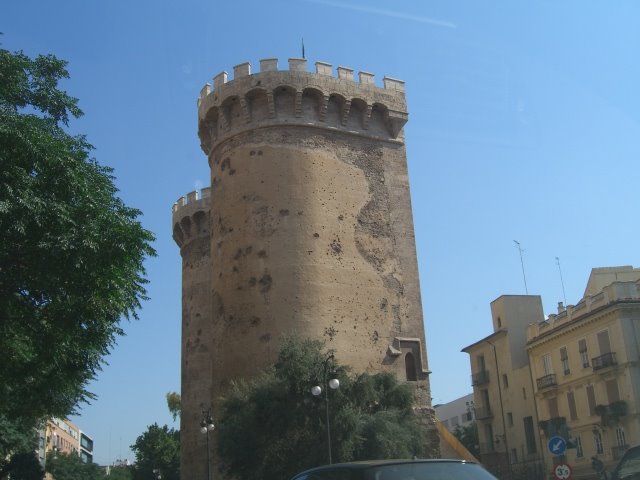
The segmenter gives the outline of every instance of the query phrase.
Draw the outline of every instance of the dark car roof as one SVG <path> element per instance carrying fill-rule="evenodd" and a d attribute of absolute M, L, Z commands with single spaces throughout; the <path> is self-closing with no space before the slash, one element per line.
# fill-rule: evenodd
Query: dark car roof
<path fill-rule="evenodd" d="M 476 463 L 464 460 L 454 459 L 417 459 L 413 460 L 409 459 L 397 459 L 393 460 L 366 460 L 353 462 L 325 465 L 309 469 L 299 473 L 294 476 L 293 479 L 306 474 L 339 468 L 344 469 L 364 469 L 376 466 L 400 464 L 419 463 L 450 463 L 471 464 L 476 465 Z"/>

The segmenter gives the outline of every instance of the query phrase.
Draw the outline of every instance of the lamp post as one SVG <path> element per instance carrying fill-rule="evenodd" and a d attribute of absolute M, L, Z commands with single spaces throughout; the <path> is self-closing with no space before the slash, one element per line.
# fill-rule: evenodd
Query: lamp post
<path fill-rule="evenodd" d="M 211 480 L 211 463 L 210 454 L 209 437 L 209 433 L 214 430 L 215 426 L 211 412 L 210 408 L 207 410 L 202 409 L 202 418 L 200 424 L 200 432 L 206 435 L 207 462 L 207 480 Z"/>
<path fill-rule="evenodd" d="M 329 388 L 335 390 L 339 388 L 340 384 L 339 380 L 335 376 L 335 372 L 332 365 L 334 358 L 334 354 L 329 354 L 323 363 L 322 372 L 322 386 L 316 385 L 311 388 L 311 393 L 317 397 L 321 395 L 323 386 L 325 391 L 325 400 L 326 422 L 328 453 L 329 464 L 332 464 L 331 435 L 330 430 L 329 401 L 328 392 Z M 333 378 L 328 379 L 329 372 Z M 331 371 L 328 370 L 331 366 Z"/>

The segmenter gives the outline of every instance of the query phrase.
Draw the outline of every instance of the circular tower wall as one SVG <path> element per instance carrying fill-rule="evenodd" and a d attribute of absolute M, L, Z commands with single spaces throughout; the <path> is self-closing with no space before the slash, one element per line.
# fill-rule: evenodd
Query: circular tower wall
<path fill-rule="evenodd" d="M 194 479 L 207 478 L 206 461 L 202 461 L 207 449 L 206 436 L 199 432 L 202 411 L 211 408 L 212 391 L 212 363 L 213 359 L 211 322 L 212 314 L 210 285 L 211 267 L 210 244 L 210 189 L 206 188 L 199 192 L 192 192 L 178 200 L 173 207 L 173 237 L 180 248 L 182 260 L 182 309 L 181 380 L 181 416 L 180 420 L 181 442 L 181 478 Z"/>
<path fill-rule="evenodd" d="M 424 336 L 402 126 L 408 118 L 402 82 L 385 77 L 385 88 L 376 87 L 371 74 L 362 71 L 356 83 L 351 69 L 339 67 L 337 79 L 331 75 L 331 66 L 318 61 L 315 73 L 307 72 L 306 59 L 290 59 L 288 70 L 277 70 L 276 60 L 261 60 L 261 72 L 252 75 L 248 63 L 235 67 L 233 82 L 223 73 L 215 77 L 213 90 L 205 86 L 199 101 L 199 135 L 211 167 L 211 228 L 212 388 L 215 396 L 221 394 L 231 380 L 251 376 L 275 360 L 281 338 L 286 334 L 327 340 L 327 346 L 336 350 L 338 360 L 358 371 L 393 370 L 399 378 L 417 382 L 422 404 L 430 406 Z"/>

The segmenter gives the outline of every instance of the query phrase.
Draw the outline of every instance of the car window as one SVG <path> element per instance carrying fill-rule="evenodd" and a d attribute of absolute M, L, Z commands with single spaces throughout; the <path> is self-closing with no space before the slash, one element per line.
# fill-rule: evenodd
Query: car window
<path fill-rule="evenodd" d="M 640 448 L 633 448 L 626 453 L 620 463 L 616 470 L 616 478 L 619 480 L 628 479 L 628 480 L 634 477 L 640 478 Z"/>
<path fill-rule="evenodd" d="M 435 462 L 431 463 L 401 464 L 380 466 L 370 469 L 367 473 L 366 480 L 495 480 L 495 477 L 478 465 L 452 462 Z"/>
<path fill-rule="evenodd" d="M 312 472 L 303 476 L 296 477 L 295 480 L 362 480 L 362 470 L 346 469 L 329 469 L 317 472 Z"/>

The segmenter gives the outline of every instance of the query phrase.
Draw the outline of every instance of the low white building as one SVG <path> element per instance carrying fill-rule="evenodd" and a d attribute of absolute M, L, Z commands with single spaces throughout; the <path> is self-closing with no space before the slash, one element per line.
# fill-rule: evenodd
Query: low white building
<path fill-rule="evenodd" d="M 468 425 L 474 420 L 474 397 L 473 392 L 469 394 L 444 404 L 435 405 L 434 407 L 437 419 L 451 432 L 455 432 L 456 428 Z"/>

